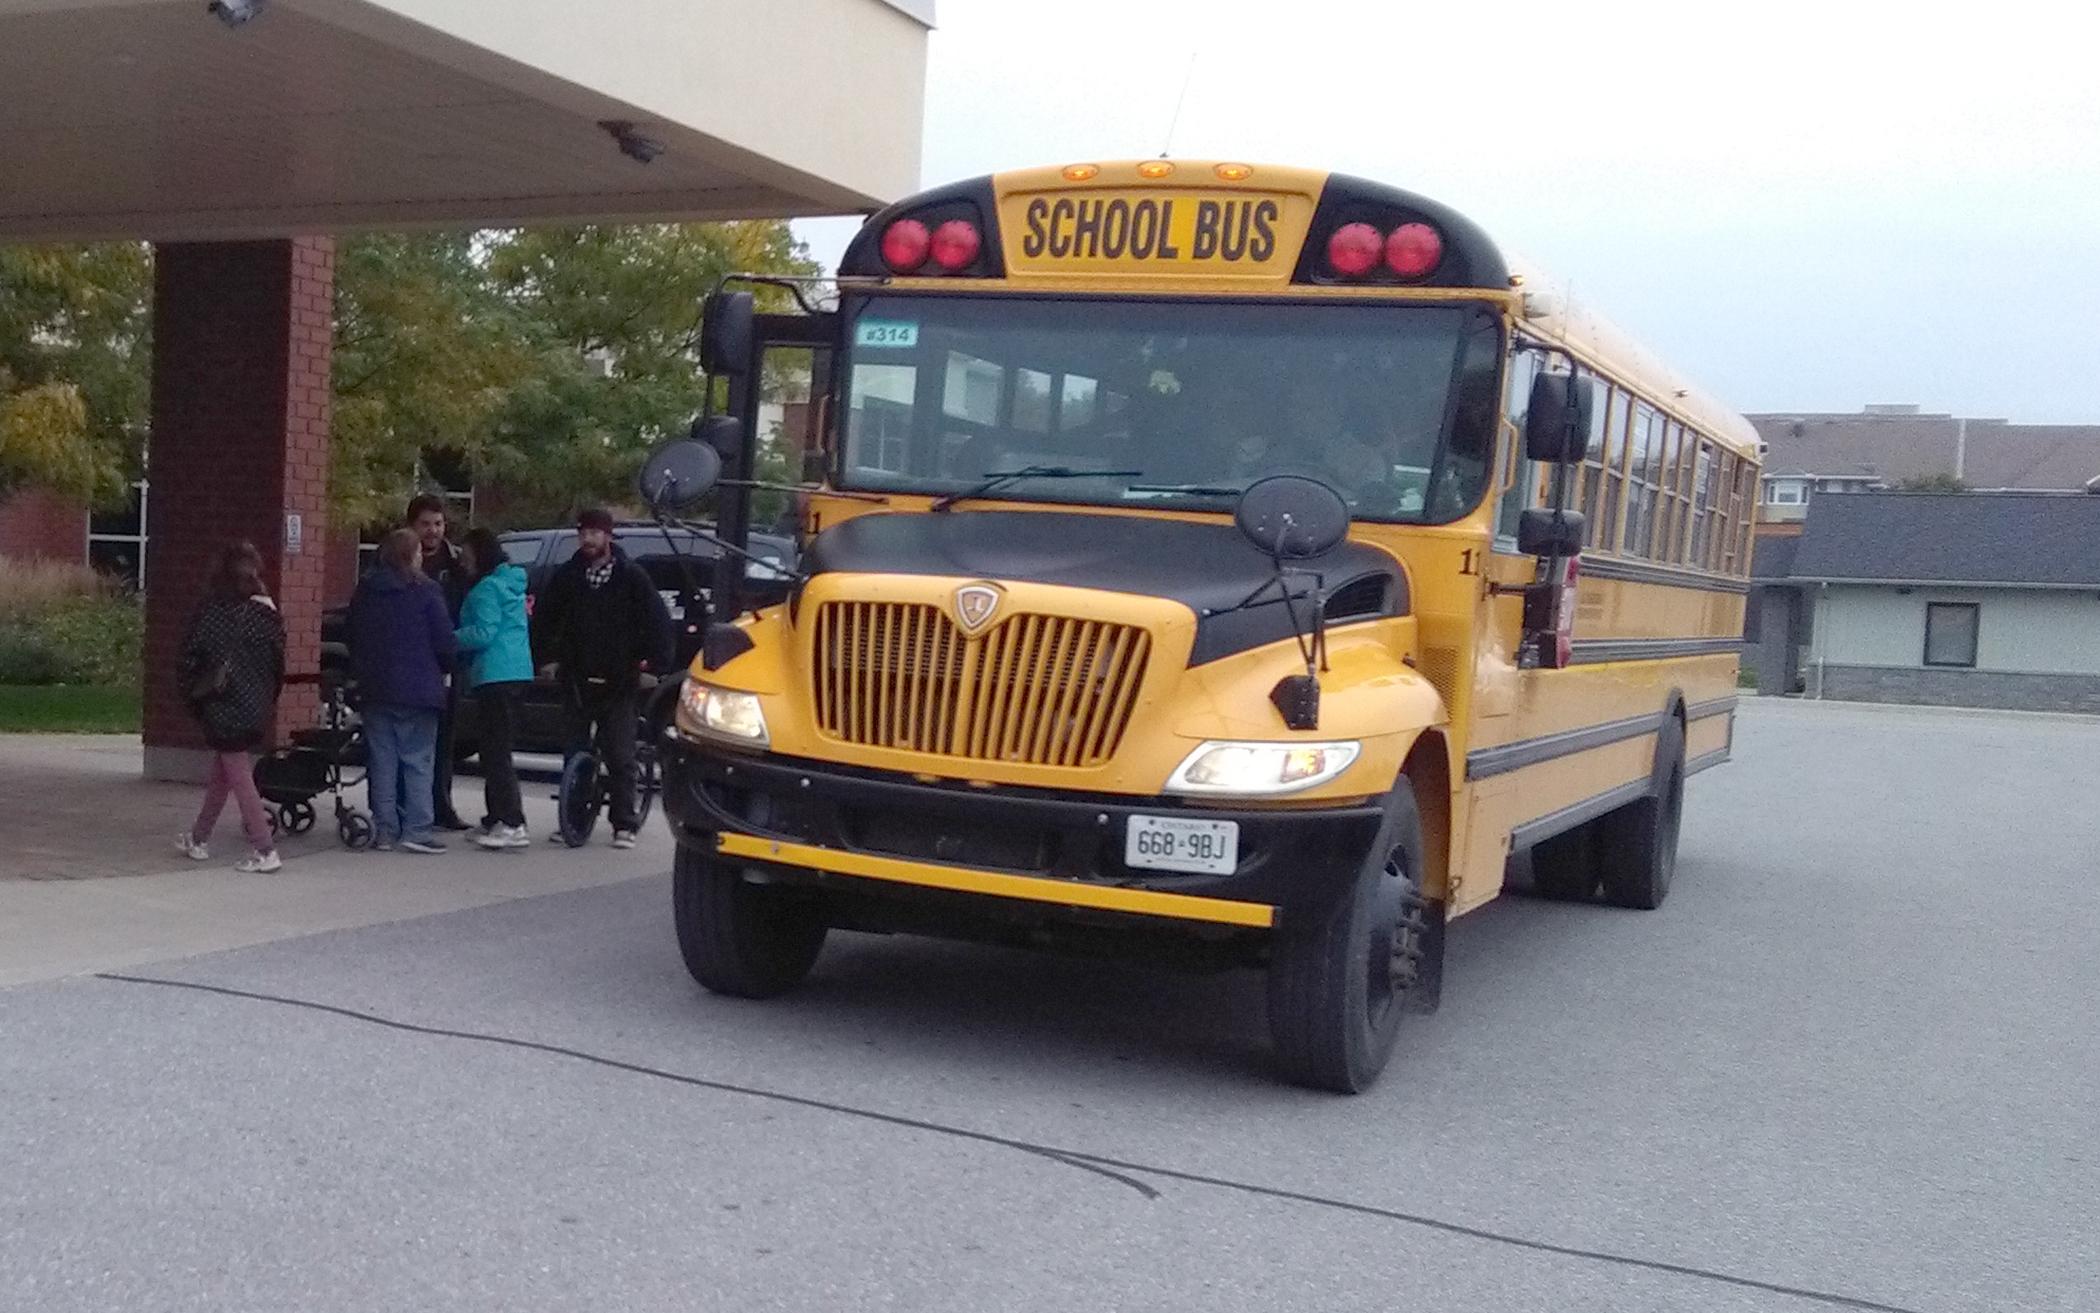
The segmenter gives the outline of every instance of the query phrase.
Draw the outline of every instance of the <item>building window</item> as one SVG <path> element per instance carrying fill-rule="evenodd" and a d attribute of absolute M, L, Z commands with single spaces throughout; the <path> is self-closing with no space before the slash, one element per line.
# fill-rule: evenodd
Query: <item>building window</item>
<path fill-rule="evenodd" d="M 89 563 L 99 572 L 131 590 L 143 590 L 145 585 L 147 484 L 141 480 L 133 482 L 130 500 L 123 509 L 93 514 L 89 521 L 88 544 Z"/>
<path fill-rule="evenodd" d="M 1773 481 L 1769 491 L 1769 504 L 1778 505 L 1800 505 L 1806 501 L 1806 491 L 1800 482 Z"/>
<path fill-rule="evenodd" d="M 1924 665 L 1973 668 L 1977 663 L 1979 605 L 1974 603 L 1931 603 L 1926 606 Z"/>

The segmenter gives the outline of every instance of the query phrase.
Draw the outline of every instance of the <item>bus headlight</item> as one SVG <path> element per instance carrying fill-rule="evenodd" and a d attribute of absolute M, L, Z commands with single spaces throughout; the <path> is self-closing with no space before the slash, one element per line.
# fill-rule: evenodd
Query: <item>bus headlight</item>
<path fill-rule="evenodd" d="M 1171 794 L 1204 795 L 1271 796 L 1302 791 L 1330 781 L 1347 769 L 1360 755 L 1359 741 L 1288 743 L 1209 741 L 1197 746 L 1173 773 L 1164 791 Z"/>
<path fill-rule="evenodd" d="M 769 733 L 758 695 L 746 692 L 716 688 L 689 678 L 682 692 L 678 719 L 680 727 L 689 734 L 708 736 L 752 746 L 764 747 L 769 743 Z"/>

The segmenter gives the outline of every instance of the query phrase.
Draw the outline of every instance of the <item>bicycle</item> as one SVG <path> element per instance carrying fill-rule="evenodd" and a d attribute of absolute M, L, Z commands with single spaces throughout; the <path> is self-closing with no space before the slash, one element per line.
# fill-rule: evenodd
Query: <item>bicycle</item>
<path fill-rule="evenodd" d="M 613 779 L 602 744 L 603 725 L 594 728 L 590 746 L 565 758 L 556 795 L 558 832 L 566 845 L 574 849 L 587 843 L 612 795 Z M 650 712 L 653 700 L 645 700 L 637 714 L 636 781 L 636 828 L 648 822 L 662 785 L 661 763 L 653 735 L 655 722 Z"/>

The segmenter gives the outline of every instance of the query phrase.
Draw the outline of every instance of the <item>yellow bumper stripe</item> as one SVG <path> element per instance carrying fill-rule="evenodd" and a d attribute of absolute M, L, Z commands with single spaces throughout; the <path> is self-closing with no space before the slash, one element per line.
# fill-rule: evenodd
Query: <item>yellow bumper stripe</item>
<path fill-rule="evenodd" d="M 831 873 L 971 893 L 1156 916 L 1267 928 L 1274 922 L 1274 907 L 1263 904 L 1023 876 L 847 852 L 732 833 L 718 835 L 718 850 L 726 855 L 813 869 Z"/>

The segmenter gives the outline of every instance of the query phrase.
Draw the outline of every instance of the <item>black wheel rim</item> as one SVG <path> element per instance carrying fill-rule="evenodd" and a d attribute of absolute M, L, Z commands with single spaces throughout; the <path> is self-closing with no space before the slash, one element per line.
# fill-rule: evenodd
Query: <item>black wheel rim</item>
<path fill-rule="evenodd" d="M 1368 919 L 1363 972 L 1366 1020 L 1374 1032 L 1397 1010 L 1420 977 L 1426 928 L 1425 905 L 1409 873 L 1407 852 L 1397 847 L 1390 852 L 1383 866 Z"/>

